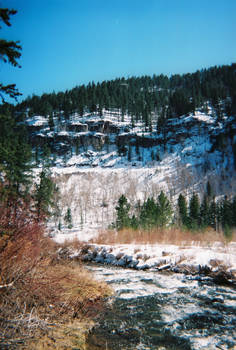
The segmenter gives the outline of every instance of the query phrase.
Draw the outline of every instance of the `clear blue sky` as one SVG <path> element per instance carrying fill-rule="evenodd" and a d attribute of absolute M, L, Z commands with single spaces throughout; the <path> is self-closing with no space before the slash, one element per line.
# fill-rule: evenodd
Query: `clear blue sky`
<path fill-rule="evenodd" d="M 18 13 L 12 17 L 12 24 L 10 28 L 4 26 L 0 32 L 1 37 L 13 40 L 20 40 L 22 47 L 21 70 L 2 63 L 0 65 L 1 81 L 5 83 L 16 83 L 19 90 L 23 93 L 23 97 L 34 94 L 70 89 L 77 85 L 86 84 L 90 81 L 96 82 L 121 77 L 161 74 L 170 74 L 192 72 L 215 65 L 230 64 L 236 61 L 236 0 L 10 0 L 4 1 L 0 0 L 0 6 L 17 9 Z"/>

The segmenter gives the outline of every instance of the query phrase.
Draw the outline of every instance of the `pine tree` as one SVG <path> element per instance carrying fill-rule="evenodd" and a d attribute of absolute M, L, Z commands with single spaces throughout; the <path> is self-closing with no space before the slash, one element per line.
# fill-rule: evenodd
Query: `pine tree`
<path fill-rule="evenodd" d="M 36 184 L 36 191 L 34 196 L 35 198 L 35 205 L 37 213 L 37 217 L 39 218 L 42 216 L 50 216 L 51 214 L 50 208 L 51 209 L 55 205 L 53 200 L 53 196 L 54 194 L 57 190 L 55 185 L 50 176 L 50 172 L 48 168 L 43 168 L 39 176 L 40 178 L 39 184 Z"/>
<path fill-rule="evenodd" d="M 209 181 L 207 183 L 207 197 L 210 198 L 211 198 L 213 194 L 211 185 Z"/>
<path fill-rule="evenodd" d="M 42 162 L 44 167 L 48 169 L 49 169 L 51 165 L 51 161 L 50 157 L 51 155 L 51 151 L 48 145 L 46 144 L 44 144 L 42 148 Z"/>
<path fill-rule="evenodd" d="M 187 207 L 187 203 L 185 198 L 181 193 L 178 198 L 178 206 L 180 222 L 183 226 L 187 226 L 188 224 L 188 218 Z"/>
<path fill-rule="evenodd" d="M 49 122 L 48 120 L 49 127 L 51 131 L 54 129 L 54 123 L 53 116 L 51 113 L 49 116 Z"/>
<path fill-rule="evenodd" d="M 137 230 L 139 225 L 138 221 L 135 215 L 133 215 L 130 222 L 130 225 L 132 229 Z"/>
<path fill-rule="evenodd" d="M 122 194 L 118 201 L 118 206 L 115 208 L 117 212 L 117 216 L 116 225 L 117 229 L 120 229 L 131 226 L 130 225 L 130 220 L 129 215 L 130 205 L 127 200 L 127 198 L 123 195 Z"/>
<path fill-rule="evenodd" d="M 71 210 L 72 209 L 68 208 L 64 218 L 64 220 L 70 230 L 73 226 L 72 223 L 72 219 Z"/>
<path fill-rule="evenodd" d="M 218 210 L 217 205 L 215 201 L 215 199 L 214 197 L 210 204 L 209 209 L 209 225 L 216 231 L 217 231 L 218 225 L 218 216 L 217 214 Z"/>
<path fill-rule="evenodd" d="M 236 196 L 234 196 L 232 203 L 232 225 L 235 229 L 236 227 Z"/>
<path fill-rule="evenodd" d="M 2 39 L 0 39 L 0 60 L 1 60 L 5 63 L 9 62 L 12 66 L 21 68 L 20 67 L 18 60 L 21 56 L 21 47 L 19 43 L 19 41 L 10 41 Z M 4 85 L 0 82 L 0 97 L 4 102 L 4 95 L 8 95 L 12 98 L 16 99 L 16 98 L 22 94 L 18 92 L 18 91 L 15 84 Z M 6 8 L 0 8 L 0 22 L 4 22 L 3 23 L 8 26 L 11 26 L 10 20 L 10 16 L 11 16 L 17 13 L 17 11 L 15 10 L 10 10 Z M 1 25 L 0 28 L 1 30 Z"/>
<path fill-rule="evenodd" d="M 15 119 L 9 114 L 5 115 L 0 114 L 0 128 L 1 132 L 0 145 L 0 173 L 3 180 L 4 178 L 4 196 L 7 196 L 9 198 L 23 197 L 27 194 L 30 183 L 31 177 L 31 161 L 32 155 L 30 146 L 24 141 L 28 139 L 21 125 L 17 126 Z"/>
<path fill-rule="evenodd" d="M 199 225 L 200 211 L 200 207 L 199 198 L 197 194 L 195 193 L 194 192 L 190 200 L 189 207 L 189 213 L 190 225 L 192 229 L 197 229 Z"/>
<path fill-rule="evenodd" d="M 146 229 L 150 229 L 152 227 L 156 226 L 158 221 L 159 213 L 158 207 L 153 198 L 152 196 L 152 198 L 148 198 L 143 204 L 141 208 L 139 219 L 140 225 Z"/>
<path fill-rule="evenodd" d="M 201 227 L 204 228 L 208 227 L 210 224 L 210 210 L 209 205 L 208 196 L 205 195 L 202 202 L 200 209 L 200 219 Z"/>
<path fill-rule="evenodd" d="M 229 199 L 228 199 L 226 195 L 222 203 L 221 204 L 221 221 L 223 229 L 227 226 L 231 228 L 232 227 L 233 227 L 234 220 L 235 220 L 233 216 L 233 208 L 232 204 Z"/>
<path fill-rule="evenodd" d="M 158 224 L 162 227 L 166 226 L 170 223 L 172 216 L 172 210 L 170 202 L 162 190 L 160 194 L 158 197 Z"/>

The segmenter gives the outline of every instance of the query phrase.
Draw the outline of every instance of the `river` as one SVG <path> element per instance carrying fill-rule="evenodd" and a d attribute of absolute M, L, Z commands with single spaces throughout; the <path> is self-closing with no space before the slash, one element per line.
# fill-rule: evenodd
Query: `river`
<path fill-rule="evenodd" d="M 93 272 L 95 278 L 106 281 L 115 291 L 114 297 L 110 301 L 104 313 L 98 317 L 96 325 L 88 336 L 88 350 L 141 350 L 152 349 L 167 350 L 223 349 L 236 349 L 236 289 L 226 285 L 217 285 L 207 278 L 201 278 L 167 272 L 160 273 L 153 271 L 137 271 L 128 269 L 111 267 L 103 265 L 88 265 L 87 269 Z"/>

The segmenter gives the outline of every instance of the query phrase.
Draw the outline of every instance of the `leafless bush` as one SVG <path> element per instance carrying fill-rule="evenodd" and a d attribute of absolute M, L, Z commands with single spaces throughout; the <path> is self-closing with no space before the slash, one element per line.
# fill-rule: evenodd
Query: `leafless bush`
<path fill-rule="evenodd" d="M 14 345 L 17 339 L 23 342 L 32 336 L 36 336 L 38 332 L 46 332 L 48 326 L 53 322 L 66 322 L 83 314 L 87 314 L 98 307 L 104 296 L 110 292 L 106 285 L 93 280 L 89 274 L 85 271 L 79 265 L 61 261 L 57 257 L 58 246 L 44 234 L 44 226 L 39 220 L 35 220 L 30 205 L 22 204 L 22 206 L 1 206 L 0 211 L 0 313 L 0 348 Z M 77 247 L 80 242 L 76 242 Z"/>

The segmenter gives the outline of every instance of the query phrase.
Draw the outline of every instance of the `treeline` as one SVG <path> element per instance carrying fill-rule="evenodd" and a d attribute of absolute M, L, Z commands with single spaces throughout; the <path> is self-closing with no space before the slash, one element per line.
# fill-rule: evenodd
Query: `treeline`
<path fill-rule="evenodd" d="M 40 220 L 44 217 L 49 216 L 51 209 L 56 210 L 56 203 L 53 198 L 57 191 L 56 187 L 51 178 L 49 159 L 45 155 L 42 162 L 42 169 L 40 173 L 38 183 L 34 178 L 32 172 L 32 150 L 29 144 L 28 134 L 24 124 L 20 123 L 20 119 L 14 117 L 7 105 L 2 105 L 0 113 L 0 128 L 1 132 L 0 143 L 0 208 L 5 207 L 12 209 L 17 213 L 18 207 L 22 207 L 22 203 L 28 203 L 32 214 Z M 0 236 L 5 233 L 1 231 L 0 225 Z"/>
<path fill-rule="evenodd" d="M 21 103 L 16 106 L 16 110 L 21 112 L 28 110 L 29 114 L 50 115 L 53 113 L 63 111 L 66 119 L 71 113 L 76 112 L 82 116 L 85 112 L 96 112 L 102 114 L 104 107 L 106 110 L 115 108 L 120 109 L 123 115 L 127 113 L 133 117 L 132 123 L 142 120 L 146 126 L 151 126 L 152 118 L 153 114 L 158 115 L 160 124 L 163 124 L 165 120 L 173 117 L 177 117 L 194 111 L 202 106 L 207 110 L 207 101 L 214 107 L 215 107 L 219 116 L 226 112 L 227 115 L 234 114 L 236 110 L 236 64 L 209 68 L 189 74 L 167 76 L 163 74 L 159 75 L 125 78 L 121 78 L 96 84 L 92 82 L 87 85 L 78 86 L 70 90 L 64 92 L 44 94 L 41 96 L 35 96 L 29 97 Z"/>
<path fill-rule="evenodd" d="M 159 195 L 156 199 L 152 197 L 144 201 L 143 204 L 136 203 L 132 209 L 134 213 L 130 215 L 131 206 L 126 197 L 123 195 L 119 198 L 117 207 L 116 208 L 117 218 L 114 226 L 119 230 L 124 228 L 141 229 L 148 230 L 157 227 L 167 227 L 172 225 L 176 225 L 181 228 L 191 230 L 193 231 L 204 230 L 208 227 L 212 227 L 216 231 L 223 231 L 226 236 L 230 236 L 233 228 L 236 228 L 236 196 L 230 200 L 225 195 L 224 199 L 216 201 L 209 192 L 210 188 L 208 183 L 208 191 L 204 196 L 201 203 L 198 194 L 193 193 L 188 203 L 186 197 L 182 194 L 179 195 L 177 205 L 174 206 L 167 197 L 163 191 Z"/>

